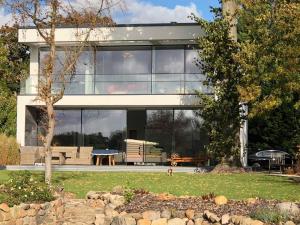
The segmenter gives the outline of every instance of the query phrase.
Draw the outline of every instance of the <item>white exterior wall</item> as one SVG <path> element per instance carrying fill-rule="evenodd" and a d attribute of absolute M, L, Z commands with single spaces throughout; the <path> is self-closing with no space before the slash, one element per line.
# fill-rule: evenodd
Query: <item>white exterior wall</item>
<path fill-rule="evenodd" d="M 139 45 L 143 44 L 148 45 L 187 44 L 194 43 L 194 39 L 202 33 L 199 26 L 190 25 L 184 26 L 183 25 L 177 26 L 172 25 L 170 26 L 139 26 L 125 27 L 103 28 L 97 28 L 91 33 L 89 41 L 93 42 L 97 45 L 103 46 L 118 45 Z M 162 107 L 166 108 L 179 107 L 191 107 L 195 106 L 196 102 L 195 96 L 183 95 L 78 95 L 74 96 L 70 95 L 66 95 L 55 105 L 58 107 L 78 107 L 121 108 L 149 108 Z M 26 106 L 33 106 L 42 105 L 42 103 L 35 100 L 37 91 L 39 67 L 39 55 L 38 48 L 46 45 L 35 29 L 19 29 L 19 42 L 26 44 L 30 46 L 30 76 L 26 84 L 26 92 L 33 95 L 18 96 L 17 103 L 17 139 L 21 146 L 25 145 L 25 122 Z M 75 45 L 80 39 L 77 34 L 86 30 L 82 28 L 78 29 L 74 28 L 58 28 L 56 31 L 56 40 L 58 45 Z"/>

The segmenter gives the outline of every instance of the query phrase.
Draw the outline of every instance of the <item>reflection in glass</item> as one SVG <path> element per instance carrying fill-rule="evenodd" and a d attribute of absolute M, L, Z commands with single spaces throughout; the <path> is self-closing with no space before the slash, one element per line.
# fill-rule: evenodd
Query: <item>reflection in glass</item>
<path fill-rule="evenodd" d="M 191 74 L 196 73 L 201 73 L 200 69 L 196 64 L 196 62 L 199 56 L 198 53 L 198 51 L 193 49 L 188 49 L 186 50 L 185 51 L 185 73 Z"/>
<path fill-rule="evenodd" d="M 173 139 L 172 137 L 173 125 L 173 111 L 172 109 L 170 110 L 147 110 L 147 123 L 145 133 L 145 139 L 146 141 L 155 142 L 159 144 L 155 147 L 157 152 L 159 149 L 160 153 L 162 153 L 166 154 L 166 158 L 171 156 Z M 151 152 L 148 152 L 148 156 L 146 151 L 145 159 L 149 162 L 151 161 Z"/>
<path fill-rule="evenodd" d="M 96 74 L 105 74 L 103 75 L 112 74 L 151 74 L 151 50 L 143 48 L 139 49 L 125 49 L 123 50 L 119 48 L 114 49 L 112 47 L 107 50 L 105 48 L 97 50 L 96 57 L 97 66 L 96 69 Z"/>
<path fill-rule="evenodd" d="M 155 49 L 153 53 L 154 55 L 154 63 L 153 67 L 154 69 L 154 73 L 184 73 L 184 49 Z"/>
<path fill-rule="evenodd" d="M 126 120 L 126 110 L 101 110 L 83 109 L 82 112 L 82 133 L 84 140 L 84 146 L 92 146 L 96 149 L 106 149 L 106 148 L 118 150 L 123 152 L 123 143 L 125 138 Z"/>
<path fill-rule="evenodd" d="M 54 134 L 53 142 L 53 146 L 76 146 L 81 145 L 81 114 L 81 110 L 73 110 L 63 109 L 65 110 L 57 109 L 59 110 L 55 110 L 55 114 L 56 124 Z"/>
<path fill-rule="evenodd" d="M 203 154 L 204 146 L 207 142 L 207 138 L 206 134 L 201 125 L 201 119 L 197 116 L 195 114 L 193 110 L 174 110 L 174 125 L 175 147 L 174 152 L 178 153 L 181 156 L 185 156 L 198 157 Z"/>

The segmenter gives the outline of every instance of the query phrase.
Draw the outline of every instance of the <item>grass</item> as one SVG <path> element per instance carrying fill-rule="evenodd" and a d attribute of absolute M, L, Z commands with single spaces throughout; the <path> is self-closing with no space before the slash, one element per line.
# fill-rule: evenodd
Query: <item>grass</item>
<path fill-rule="evenodd" d="M 157 193 L 165 192 L 179 196 L 182 195 L 195 195 L 199 196 L 212 192 L 218 195 L 224 195 L 231 199 L 244 199 L 252 197 L 258 197 L 266 199 L 271 199 L 295 201 L 300 202 L 300 184 L 292 181 L 285 177 L 270 176 L 256 173 L 246 174 L 223 174 L 219 175 L 211 174 L 206 174 L 202 175 L 198 174 L 176 173 L 171 177 L 164 173 L 147 173 L 105 172 L 55 172 L 53 176 L 53 183 L 63 185 L 66 191 L 75 193 L 77 197 L 83 198 L 87 192 L 91 190 L 100 191 L 109 191 L 116 185 L 126 185 L 133 188 L 142 188 Z M 0 171 L 0 184 L 4 182 L 8 179 L 9 171 Z"/>

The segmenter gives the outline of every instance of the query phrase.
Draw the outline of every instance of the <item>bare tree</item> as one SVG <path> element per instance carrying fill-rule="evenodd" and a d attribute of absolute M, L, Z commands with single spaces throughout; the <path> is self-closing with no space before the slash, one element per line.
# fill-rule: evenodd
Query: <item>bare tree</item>
<path fill-rule="evenodd" d="M 114 7 L 121 7 L 121 1 L 105 0 L 95 0 L 92 4 L 87 1 L 83 1 L 84 5 L 83 7 L 77 2 L 58 0 L 50 0 L 46 1 L 40 0 L 8 0 L 3 3 L 7 9 L 11 12 L 17 23 L 34 25 L 38 34 L 45 42 L 49 49 L 49 54 L 44 58 L 43 67 L 39 75 L 38 95 L 36 99 L 44 103 L 45 113 L 47 118 L 46 123 L 45 132 L 43 140 L 45 152 L 45 182 L 51 185 L 52 169 L 51 161 L 52 157 L 51 144 L 54 136 L 55 120 L 55 116 L 54 105 L 62 99 L 65 91 L 66 85 L 70 80 L 75 71 L 76 62 L 80 54 L 87 45 L 91 33 L 96 27 L 101 26 L 111 27 L 114 24 L 111 15 L 111 9 Z M 55 67 L 58 58 L 57 49 L 58 45 L 56 41 L 56 30 L 63 24 L 71 25 L 75 27 L 77 31 L 75 35 L 78 40 L 75 46 L 69 47 L 65 47 L 65 56 L 58 71 Z M 57 80 L 60 85 L 57 87 Z M 79 28 L 84 26 L 84 30 Z"/>

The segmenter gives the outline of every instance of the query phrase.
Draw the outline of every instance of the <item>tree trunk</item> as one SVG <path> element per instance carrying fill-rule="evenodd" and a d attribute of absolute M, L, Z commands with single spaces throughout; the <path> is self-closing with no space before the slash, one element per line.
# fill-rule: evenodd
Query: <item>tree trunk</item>
<path fill-rule="evenodd" d="M 48 124 L 48 131 L 46 137 L 45 144 L 44 142 L 45 152 L 45 182 L 49 185 L 51 184 L 52 172 L 52 162 L 51 164 L 52 156 L 51 144 L 52 142 L 54 133 L 55 121 L 54 108 L 52 104 L 48 102 L 47 106 Z"/>

